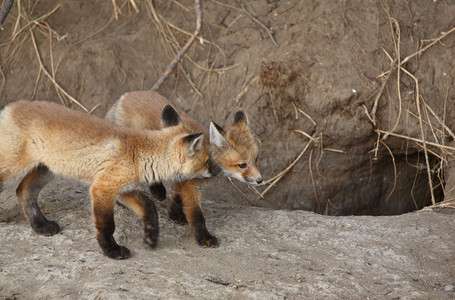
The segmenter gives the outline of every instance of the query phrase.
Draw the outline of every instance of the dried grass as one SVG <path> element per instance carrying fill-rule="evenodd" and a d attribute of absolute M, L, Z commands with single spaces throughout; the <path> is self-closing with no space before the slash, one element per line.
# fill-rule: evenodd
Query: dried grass
<path fill-rule="evenodd" d="M 413 58 L 422 54 L 443 39 L 455 31 L 455 27 L 436 38 L 431 40 L 429 44 L 401 60 L 400 43 L 400 27 L 397 21 L 391 17 L 387 8 L 385 8 L 391 29 L 391 33 L 395 51 L 395 58 L 393 58 L 384 50 L 390 61 L 389 70 L 379 75 L 378 77 L 384 77 L 382 83 L 375 96 L 370 114 L 364 105 L 365 111 L 369 119 L 373 124 L 378 135 L 378 141 L 382 134 L 381 144 L 383 144 L 392 155 L 389 148 L 383 141 L 389 136 L 393 136 L 415 142 L 421 145 L 424 155 L 432 204 L 435 205 L 436 201 L 434 194 L 433 179 L 429 158 L 429 152 L 440 159 L 441 165 L 447 161 L 447 156 L 452 156 L 455 154 L 447 150 L 453 151 L 455 148 L 447 146 L 443 144 L 445 131 L 455 140 L 455 135 L 451 129 L 445 124 L 445 110 L 447 98 L 445 98 L 444 107 L 444 117 L 440 118 L 428 104 L 424 101 L 423 97 L 420 93 L 419 81 L 416 76 L 404 68 L 404 64 Z M 400 84 L 402 73 L 411 78 L 414 83 L 414 100 L 417 112 L 415 116 L 419 120 L 420 138 L 413 137 L 394 133 L 400 121 L 402 110 L 401 88 Z M 389 79 L 394 71 L 396 71 L 396 82 L 398 102 L 398 115 L 396 121 L 391 130 L 384 130 L 380 129 L 376 119 L 376 116 L 379 100 Z M 425 134 L 424 125 L 428 127 L 433 135 L 434 142 L 427 140 Z M 437 129 L 431 122 L 429 114 L 432 115 L 443 129 L 441 130 Z M 428 146 L 434 147 L 439 150 L 439 155 L 434 151 L 428 149 Z M 377 152 L 380 142 L 377 142 L 375 152 Z M 442 138 L 438 139 L 436 132 L 440 133 Z M 440 184 L 443 185 L 442 178 Z"/>
<path fill-rule="evenodd" d="M 304 154 L 313 142 L 318 142 L 314 135 L 312 136 L 308 135 L 308 134 L 303 132 L 303 131 L 298 130 L 294 132 L 296 132 L 301 134 L 309 138 L 309 141 L 294 161 L 289 164 L 285 169 L 273 177 L 265 181 L 258 185 L 257 186 L 257 187 L 264 186 L 268 185 L 266 189 L 261 192 L 256 191 L 258 195 L 262 198 L 263 198 L 266 193 L 292 169 Z"/>
<path fill-rule="evenodd" d="M 68 93 L 60 86 L 55 79 L 55 76 L 51 75 L 43 64 L 38 47 L 36 43 L 35 37 L 33 31 L 33 29 L 30 29 L 30 34 L 33 44 L 37 58 L 40 68 L 40 72 L 43 72 L 49 79 L 53 84 L 58 93 L 62 93 L 64 95 L 74 103 L 84 110 L 85 112 L 89 112 L 89 110 L 77 100 L 74 98 Z"/>
<path fill-rule="evenodd" d="M 152 88 L 152 90 L 157 90 L 177 66 L 180 74 L 182 74 L 192 88 L 196 95 L 202 98 L 204 95 L 202 91 L 202 86 L 210 90 L 211 73 L 217 74 L 218 79 L 226 72 L 239 66 L 238 64 L 227 66 L 224 62 L 223 67 L 217 68 L 215 66 L 219 58 L 219 54 L 214 59 L 210 59 L 211 51 L 211 47 L 215 47 L 224 59 L 225 62 L 227 59 L 226 55 L 220 46 L 211 41 L 199 36 L 200 31 L 202 24 L 202 11 L 200 7 L 200 1 L 195 1 L 196 11 L 196 29 L 192 34 L 165 20 L 165 18 L 156 11 L 153 1 L 149 0 L 146 4 L 148 14 L 157 27 L 165 46 L 165 50 L 172 61 L 172 62 L 162 76 L 158 80 Z M 201 46 L 209 45 L 207 61 L 207 66 L 202 66 L 196 62 L 189 56 L 186 53 L 190 46 L 195 40 L 199 40 Z M 185 69 L 183 65 L 178 62 L 184 57 L 198 69 L 203 72 L 198 83 L 196 83 Z M 180 45 L 176 33 L 191 37 L 182 48 Z M 174 4 L 188 12 L 187 8 L 177 2 L 173 2 L 168 5 Z M 214 86 L 219 86 L 219 84 Z M 177 80 L 176 87 L 178 82 Z"/>
<path fill-rule="evenodd" d="M 139 10 L 134 0 L 125 0 L 120 6 L 118 5 L 116 0 L 112 0 L 113 7 L 115 20 L 117 20 L 119 19 L 119 15 L 123 15 L 123 11 L 122 10 L 126 4 L 128 7 L 128 11 L 130 6 L 130 5 L 136 13 L 139 13 Z"/>
<path fill-rule="evenodd" d="M 0 67 L 15 63 L 14 61 L 20 55 L 17 55 L 21 49 L 29 46 L 28 41 L 31 42 L 39 68 L 32 97 L 33 98 L 38 87 L 38 84 L 41 80 L 41 75 L 44 74 L 55 89 L 57 95 L 63 104 L 67 105 L 71 102 L 78 106 L 86 112 L 91 113 L 100 105 L 100 103 L 89 109 L 80 103 L 77 99 L 64 89 L 58 81 L 56 74 L 63 55 L 62 55 L 57 65 L 54 64 L 52 40 L 60 41 L 66 37 L 66 35 L 62 36 L 45 21 L 59 10 L 61 4 L 57 4 L 53 9 L 46 13 L 37 17 L 31 19 L 30 16 L 40 1 L 35 1 L 31 7 L 23 7 L 21 0 L 17 0 L 17 14 L 15 24 L 10 36 L 5 43 L 0 44 L 0 48 L 4 48 L 5 55 Z M 44 36 L 49 42 L 49 52 L 50 60 L 47 64 L 43 61 L 40 48 L 40 44 L 37 40 L 37 35 Z M 91 34 L 84 37 L 67 48 L 64 52 L 81 43 L 104 30 L 114 19 L 114 15 L 106 24 L 99 29 L 95 30 Z M 137 8 L 133 0 L 125 0 L 121 6 L 114 7 L 114 12 L 122 9 L 126 3 L 133 6 L 136 11 Z M 81 91 L 78 92 L 80 97 Z M 45 66 L 50 64 L 50 67 Z"/>
<path fill-rule="evenodd" d="M 8 54 L 3 64 L 8 63 L 15 53 L 17 49 L 15 45 L 17 40 L 19 39 L 19 45 L 23 44 L 27 39 L 26 34 L 28 30 L 29 37 L 32 43 L 39 66 L 39 71 L 37 76 L 36 83 L 40 81 L 41 74 L 46 75 L 55 88 L 62 102 L 66 104 L 65 100 L 60 97 L 61 94 L 68 98 L 72 102 L 81 107 L 84 111 L 88 112 L 89 110 L 62 88 L 56 79 L 52 57 L 52 46 L 51 42 L 53 38 L 59 39 L 63 38 L 44 21 L 56 12 L 60 6 L 59 4 L 49 12 L 39 17 L 29 20 L 25 11 L 23 11 L 20 0 L 17 1 L 18 10 L 18 14 L 16 18 L 15 26 L 8 42 L 4 43 L 0 47 L 7 47 Z M 35 31 L 47 36 L 50 41 L 50 50 L 52 75 L 46 68 L 43 63 L 35 36 Z M 20 24 L 22 19 L 25 23 L 25 25 Z M 22 40 L 18 37 L 24 36 Z M 35 83 L 35 91 L 37 86 Z"/>

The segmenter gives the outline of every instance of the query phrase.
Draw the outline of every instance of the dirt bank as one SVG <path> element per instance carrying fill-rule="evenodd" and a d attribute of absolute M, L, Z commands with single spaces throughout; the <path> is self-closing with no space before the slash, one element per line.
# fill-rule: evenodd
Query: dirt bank
<path fill-rule="evenodd" d="M 455 54 L 455 3 L 450 1 L 244 1 L 245 8 L 272 31 L 276 46 L 264 29 L 251 19 L 236 1 L 203 1 L 203 40 L 194 44 L 159 92 L 204 124 L 214 121 L 224 126 L 237 106 L 247 110 L 252 129 L 261 143 L 260 166 L 265 180 L 278 174 L 298 158 L 296 163 L 262 198 L 248 186 L 219 177 L 204 187 L 203 206 L 209 231 L 219 238 L 221 245 L 216 249 L 199 248 L 187 228 L 171 223 L 166 216 L 166 203 L 158 202 L 161 230 L 159 248 L 151 251 L 143 245 L 140 220 L 128 210 L 118 207 L 116 240 L 133 250 L 133 257 L 125 261 L 112 261 L 102 255 L 96 242 L 87 188 L 69 180 L 59 179 L 49 185 L 39 198 L 44 212 L 64 229 L 56 236 L 48 238 L 35 235 L 22 215 L 14 195 L 15 185 L 10 183 L 0 195 L 0 299 L 61 298 L 109 299 L 188 298 L 422 298 L 455 299 L 454 292 L 443 290 L 448 284 L 455 285 L 455 211 L 451 209 L 384 217 L 350 216 L 344 217 L 324 216 L 307 211 L 331 215 L 396 214 L 420 208 L 434 200 L 446 199 L 446 207 L 453 206 L 455 186 L 454 164 L 455 92 L 454 86 Z M 100 116 L 125 92 L 150 89 L 187 40 L 195 25 L 193 1 L 145 1 L 117 0 L 117 19 L 112 1 L 23 1 L 16 31 L 17 5 L 13 7 L 0 32 L 0 107 L 19 99 L 44 99 L 57 102 Z M 263 194 L 268 185 L 257 189 Z"/>

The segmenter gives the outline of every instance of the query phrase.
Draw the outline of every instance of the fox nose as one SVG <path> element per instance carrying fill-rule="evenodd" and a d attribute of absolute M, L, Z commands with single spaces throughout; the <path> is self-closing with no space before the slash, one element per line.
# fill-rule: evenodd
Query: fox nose
<path fill-rule="evenodd" d="M 256 180 L 257 184 L 259 184 L 263 182 L 263 179 L 261 177 Z"/>

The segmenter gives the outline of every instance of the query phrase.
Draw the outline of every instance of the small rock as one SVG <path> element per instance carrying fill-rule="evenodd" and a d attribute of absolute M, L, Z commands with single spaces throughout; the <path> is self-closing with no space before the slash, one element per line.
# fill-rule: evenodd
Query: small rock
<path fill-rule="evenodd" d="M 454 291 L 455 291 L 455 287 L 453 285 L 449 284 L 445 286 L 445 291 L 449 292 Z"/>

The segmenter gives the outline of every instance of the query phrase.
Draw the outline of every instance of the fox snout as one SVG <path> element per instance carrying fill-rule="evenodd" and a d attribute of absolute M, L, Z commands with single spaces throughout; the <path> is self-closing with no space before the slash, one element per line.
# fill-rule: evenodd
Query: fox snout
<path fill-rule="evenodd" d="M 260 176 L 256 178 L 249 177 L 245 177 L 245 180 L 248 184 L 255 185 L 259 184 L 263 182 L 263 180 L 261 176 Z"/>

